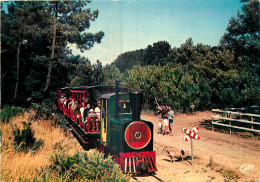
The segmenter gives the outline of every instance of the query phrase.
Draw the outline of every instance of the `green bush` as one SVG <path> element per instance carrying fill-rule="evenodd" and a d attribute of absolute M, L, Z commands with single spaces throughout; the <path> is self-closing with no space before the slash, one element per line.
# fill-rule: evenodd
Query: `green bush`
<path fill-rule="evenodd" d="M 19 127 L 15 126 L 12 131 L 14 139 L 13 137 L 14 144 L 13 142 L 13 144 L 17 152 L 18 151 L 22 151 L 27 152 L 32 151 L 30 152 L 35 152 L 41 147 L 44 145 L 44 141 L 41 139 L 37 141 L 35 137 L 34 136 L 34 131 L 32 130 L 31 123 L 29 123 L 23 122 L 23 127 L 22 131 Z"/>
<path fill-rule="evenodd" d="M 8 123 L 9 123 L 9 122 L 11 119 L 12 118 L 19 115 L 19 114 L 23 113 L 23 109 L 21 107 L 17 107 L 6 105 L 5 105 L 1 111 L 1 122 Z"/>
<path fill-rule="evenodd" d="M 220 168 L 215 171 L 221 173 L 224 178 L 224 180 L 225 182 L 232 181 L 238 181 L 241 176 L 240 176 L 235 172 L 231 170 L 225 169 L 221 167 L 222 168 Z"/>
<path fill-rule="evenodd" d="M 30 119 L 34 120 L 43 119 L 51 119 L 52 117 L 52 113 L 48 107 L 47 106 L 43 106 L 35 103 L 33 103 L 30 108 L 31 109 L 35 111 L 34 115 L 32 115 Z"/>
<path fill-rule="evenodd" d="M 53 117 L 53 121 L 54 125 L 57 125 L 63 128 L 66 127 L 67 121 L 65 119 L 58 115 L 54 115 Z"/>
<path fill-rule="evenodd" d="M 63 153 L 59 154 L 54 154 L 51 158 L 51 165 L 43 167 L 37 170 L 40 176 L 41 177 L 37 177 L 36 181 L 129 181 L 130 177 L 123 174 L 119 167 L 110 157 L 104 159 L 104 155 L 100 153 L 95 151 L 92 155 L 88 155 L 88 154 L 84 152 L 75 154 L 76 155 L 71 156 L 67 154 Z"/>
<path fill-rule="evenodd" d="M 34 110 L 36 112 L 29 118 L 32 120 L 44 119 L 45 120 L 51 119 L 52 120 L 54 125 L 56 126 L 57 125 L 61 127 L 65 127 L 67 122 L 66 121 L 66 120 L 57 114 L 56 115 L 57 110 L 57 107 L 52 103 L 50 102 L 46 102 L 44 106 L 34 103 L 31 105 L 30 109 Z"/>

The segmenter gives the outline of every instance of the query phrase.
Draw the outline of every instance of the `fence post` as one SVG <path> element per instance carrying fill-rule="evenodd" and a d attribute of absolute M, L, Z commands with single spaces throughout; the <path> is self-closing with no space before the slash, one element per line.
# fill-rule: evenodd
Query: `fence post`
<path fill-rule="evenodd" d="M 212 116 L 212 131 L 214 131 L 214 123 L 213 125 L 214 120 Z"/>
<path fill-rule="evenodd" d="M 229 131 L 230 135 L 232 135 L 232 129 L 230 126 Z M 231 126 L 232 124 L 231 125 L 231 120 L 229 120 L 229 125 Z M 229 118 L 231 119 L 231 114 L 230 112 Z"/>
<path fill-rule="evenodd" d="M 252 138 L 254 141 L 254 132 L 252 132 Z M 251 116 L 251 121 L 254 122 L 254 118 L 252 117 Z M 251 124 L 251 129 L 253 129 L 253 124 Z"/>

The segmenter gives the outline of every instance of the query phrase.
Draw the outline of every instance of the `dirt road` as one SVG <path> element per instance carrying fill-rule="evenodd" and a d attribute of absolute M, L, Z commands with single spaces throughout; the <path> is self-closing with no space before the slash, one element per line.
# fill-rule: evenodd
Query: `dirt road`
<path fill-rule="evenodd" d="M 141 115 L 141 119 L 148 120 L 154 123 L 154 149 L 157 154 L 157 165 L 158 169 L 157 176 L 166 181 L 178 181 L 182 182 L 186 181 L 190 182 L 191 181 L 201 182 L 205 181 L 222 181 L 236 179 L 240 181 L 260 181 L 260 140 L 253 140 L 250 138 L 244 138 L 239 136 L 226 134 L 219 132 L 214 132 L 206 128 L 210 125 L 205 125 L 206 121 L 211 120 L 212 112 L 198 112 L 193 115 L 181 114 L 177 114 L 174 119 L 173 128 L 173 136 L 157 134 L 157 121 L 160 120 L 158 116 Z M 182 162 L 175 162 L 173 163 L 166 160 L 171 158 L 169 158 L 167 153 L 162 149 L 166 148 L 177 156 L 180 152 L 180 150 L 184 150 L 187 155 L 191 155 L 191 146 L 190 142 L 184 142 L 184 136 L 186 135 L 181 129 L 186 128 L 192 129 L 194 126 L 199 127 L 199 132 L 200 140 L 194 140 L 194 157 L 195 164 L 193 166 L 186 161 Z M 139 181 L 147 181 L 146 177 Z"/>

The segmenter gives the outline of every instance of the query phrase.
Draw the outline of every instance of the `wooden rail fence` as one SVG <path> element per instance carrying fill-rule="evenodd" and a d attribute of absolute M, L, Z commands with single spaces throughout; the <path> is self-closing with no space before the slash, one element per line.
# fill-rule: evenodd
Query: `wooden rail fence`
<path fill-rule="evenodd" d="M 222 110 L 216 109 L 212 109 L 213 114 L 212 117 L 212 129 L 214 132 L 214 125 L 224 126 L 225 127 L 229 127 L 229 132 L 231 136 L 232 132 L 232 128 L 237 129 L 244 130 L 250 132 L 252 132 L 252 137 L 254 141 L 254 133 L 260 133 L 260 115 L 256 114 L 245 113 L 229 111 Z M 237 125 L 241 125 L 242 123 L 247 124 L 251 127 L 250 128 L 243 126 L 235 126 Z"/>

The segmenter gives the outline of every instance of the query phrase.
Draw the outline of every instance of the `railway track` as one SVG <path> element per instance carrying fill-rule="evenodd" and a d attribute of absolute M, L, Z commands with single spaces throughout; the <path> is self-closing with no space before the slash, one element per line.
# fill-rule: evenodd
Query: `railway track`
<path fill-rule="evenodd" d="M 132 179 L 136 181 L 149 181 L 151 182 L 156 181 L 163 182 L 165 181 L 160 178 L 154 175 L 150 175 L 148 176 L 132 176 Z"/>
<path fill-rule="evenodd" d="M 57 114 L 67 122 L 66 126 L 70 128 L 72 133 L 74 136 L 78 141 L 84 150 L 88 150 L 93 148 L 97 148 L 97 144 L 93 138 L 93 140 L 91 139 L 95 136 L 91 135 L 85 134 L 77 124 L 72 121 L 71 120 L 69 117 L 63 115 L 58 111 L 55 113 Z M 88 142 L 91 141 L 93 142 Z"/>

